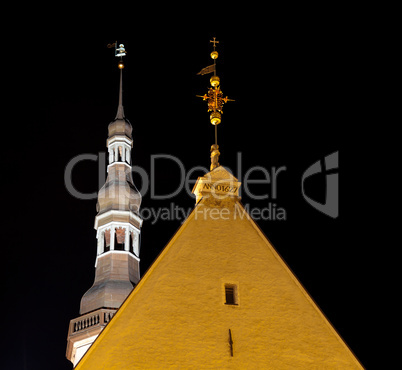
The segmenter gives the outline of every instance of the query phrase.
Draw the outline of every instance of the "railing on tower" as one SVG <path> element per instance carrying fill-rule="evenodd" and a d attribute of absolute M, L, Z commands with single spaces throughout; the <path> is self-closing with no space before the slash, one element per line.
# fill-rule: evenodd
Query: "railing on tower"
<path fill-rule="evenodd" d="M 88 313 L 70 321 L 69 330 L 69 335 L 73 335 L 79 333 L 84 330 L 91 328 L 97 328 L 106 326 L 111 319 L 114 315 L 117 309 L 100 309 L 95 311 Z"/>

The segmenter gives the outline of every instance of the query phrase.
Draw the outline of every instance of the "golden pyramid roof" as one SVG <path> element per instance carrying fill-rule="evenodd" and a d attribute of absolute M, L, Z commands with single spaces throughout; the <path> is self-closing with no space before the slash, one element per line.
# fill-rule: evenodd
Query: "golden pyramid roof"
<path fill-rule="evenodd" d="M 361 369 L 361 365 L 256 224 L 247 213 L 237 197 L 229 196 L 220 199 L 213 196 L 203 196 L 193 211 L 155 261 L 80 362 L 76 369 L 163 369 L 169 368 L 238 369 L 288 368 Z M 218 179 L 233 179 L 226 170 L 218 168 L 210 174 Z"/>

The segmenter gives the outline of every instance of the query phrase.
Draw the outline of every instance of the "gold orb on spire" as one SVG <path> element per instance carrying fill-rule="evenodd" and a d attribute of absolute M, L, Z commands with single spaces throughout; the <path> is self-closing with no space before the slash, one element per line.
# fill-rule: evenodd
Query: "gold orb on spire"
<path fill-rule="evenodd" d="M 214 60 L 218 58 L 219 55 L 217 51 L 213 50 L 215 51 L 212 51 L 210 55 L 213 60 L 214 58 Z"/>
<path fill-rule="evenodd" d="M 212 112 L 210 116 L 210 120 L 212 125 L 217 125 L 221 123 L 221 114 L 218 112 Z"/>
<path fill-rule="evenodd" d="M 215 87 L 219 86 L 220 80 L 218 76 L 213 76 L 210 78 L 210 82 L 213 87 Z"/>
<path fill-rule="evenodd" d="M 118 68 L 121 69 L 125 68 L 124 67 L 124 64 L 122 60 L 118 63 Z"/>

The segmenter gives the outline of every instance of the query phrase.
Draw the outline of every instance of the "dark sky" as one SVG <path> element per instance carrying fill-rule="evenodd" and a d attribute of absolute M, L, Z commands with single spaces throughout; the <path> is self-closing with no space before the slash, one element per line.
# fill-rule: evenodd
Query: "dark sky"
<path fill-rule="evenodd" d="M 375 229 L 368 228 L 369 208 L 362 208 L 364 195 L 356 184 L 362 159 L 358 152 L 362 147 L 359 125 L 358 63 L 359 41 L 364 35 L 356 31 L 347 17 L 330 17 L 325 11 L 321 17 L 271 14 L 256 19 L 239 11 L 237 16 L 226 15 L 227 24 L 203 20 L 195 22 L 151 17 L 124 14 L 125 25 L 102 27 L 101 20 L 81 31 L 76 28 L 74 17 L 60 23 L 58 18 L 24 28 L 16 43 L 23 47 L 13 69 L 5 76 L 11 101 L 3 121 L 3 142 L 10 146 L 2 154 L 3 184 L 9 219 L 3 234 L 5 257 L 2 270 L 3 296 L 3 338 L 8 344 L 2 362 L 3 369 L 70 369 L 71 365 L 65 358 L 66 339 L 69 320 L 78 316 L 80 299 L 93 282 L 96 247 L 94 224 L 96 200 L 79 200 L 68 193 L 64 181 L 64 172 L 69 160 L 82 153 L 97 154 L 106 152 L 107 125 L 115 118 L 118 98 L 118 78 L 117 59 L 106 45 L 117 40 L 124 43 L 128 52 L 124 72 L 124 109 L 133 127 L 134 146 L 132 152 L 132 162 L 151 174 L 151 155 L 165 153 L 179 158 L 187 171 L 196 166 L 209 167 L 209 149 L 214 139 L 205 103 L 194 95 L 207 92 L 209 76 L 196 76 L 197 72 L 211 63 L 209 41 L 215 35 L 219 41 L 218 73 L 224 94 L 237 101 L 225 104 L 222 123 L 219 127 L 220 162 L 238 176 L 239 156 L 242 170 L 239 179 L 253 166 L 268 168 L 286 166 L 286 170 L 278 176 L 277 198 L 273 200 L 270 184 L 253 184 L 249 189 L 256 195 L 270 194 L 270 199 L 256 200 L 244 193 L 242 203 L 261 210 L 271 204 L 286 210 L 286 220 L 261 220 L 256 222 L 364 366 L 371 367 L 375 358 L 370 333 L 373 326 L 372 289 L 375 285 L 372 272 Z M 339 218 L 333 219 L 312 208 L 301 195 L 301 177 L 310 165 L 337 150 L 339 154 Z M 151 220 L 143 223 L 141 245 L 141 271 L 145 271 L 181 225 L 179 220 L 161 220 L 152 225 Z M 71 181 L 78 190 L 88 193 L 98 191 L 98 161 L 83 161 L 74 168 Z M 167 189 L 175 190 L 180 184 L 180 173 L 174 161 L 161 160 L 155 164 L 155 193 L 160 194 Z M 142 207 L 156 209 L 173 204 L 188 210 L 196 201 L 182 190 L 179 195 L 167 200 L 153 200 L 150 191 L 143 196 Z M 324 203 L 325 175 L 317 175 L 306 183 L 306 191 L 311 198 Z M 141 187 L 139 178 L 134 176 L 137 187 Z M 203 174 L 195 171 L 191 179 Z M 258 171 L 249 178 L 258 179 Z"/>

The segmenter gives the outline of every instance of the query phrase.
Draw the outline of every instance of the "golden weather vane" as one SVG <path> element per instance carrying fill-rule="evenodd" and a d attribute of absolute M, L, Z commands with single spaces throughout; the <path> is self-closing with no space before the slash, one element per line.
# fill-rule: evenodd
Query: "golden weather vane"
<path fill-rule="evenodd" d="M 223 104 L 229 101 L 235 101 L 227 97 L 223 97 L 223 93 L 220 88 L 220 80 L 216 73 L 216 60 L 219 55 L 215 49 L 218 42 L 215 37 L 209 42 L 213 43 L 213 50 L 210 55 L 213 60 L 214 60 L 214 64 L 206 67 L 201 70 L 198 75 L 208 74 L 213 72 L 214 74 L 210 79 L 211 86 L 208 90 L 207 94 L 201 95 L 197 95 L 197 97 L 201 97 L 205 101 L 207 101 L 208 107 L 208 112 L 212 112 L 210 115 L 210 120 L 211 124 L 215 126 L 215 144 L 211 146 L 211 170 L 219 166 L 218 160 L 220 155 L 219 148 L 217 141 L 217 125 L 221 123 L 221 114 L 223 114 Z"/>

